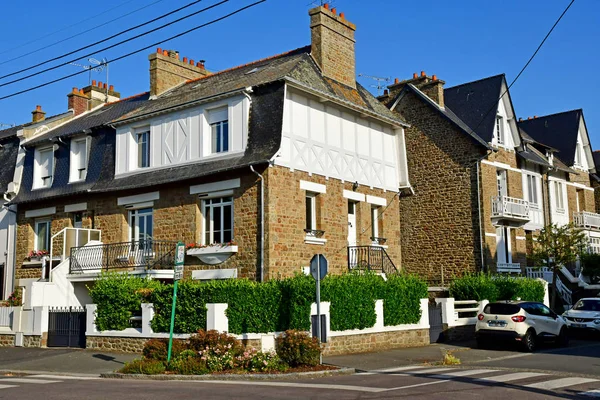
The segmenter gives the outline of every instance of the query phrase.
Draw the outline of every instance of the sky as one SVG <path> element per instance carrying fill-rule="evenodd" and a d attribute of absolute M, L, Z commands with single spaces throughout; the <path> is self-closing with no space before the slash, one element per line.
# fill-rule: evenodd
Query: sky
<path fill-rule="evenodd" d="M 471 0 L 371 1 L 335 0 L 332 5 L 356 26 L 356 57 L 357 73 L 379 77 L 407 79 L 415 72 L 425 71 L 429 75 L 436 74 L 448 87 L 502 73 L 512 82 L 570 0 L 513 0 L 493 1 Z M 24 69 L 97 41 L 186 5 L 193 0 L 107 0 L 92 3 L 72 0 L 3 1 L 0 8 L 4 17 L 0 29 L 0 77 Z M 596 75 L 600 68 L 600 0 L 576 0 L 531 64 L 510 90 L 517 116 L 525 118 L 582 108 L 593 148 L 600 150 L 600 79 Z M 314 6 L 310 0 L 268 0 L 231 17 L 199 29 L 187 35 L 158 45 L 164 49 L 176 49 L 183 56 L 197 60 L 204 59 L 208 70 L 218 71 L 310 44 L 308 10 Z M 168 27 L 109 50 L 98 51 L 103 47 L 141 33 L 218 2 L 220 0 L 204 0 L 178 13 L 71 56 L 11 77 L 0 78 L 0 98 L 80 71 L 84 73 L 32 91 L 0 101 L 0 124 L 17 124 L 29 122 L 36 105 L 41 105 L 48 116 L 67 111 L 67 94 L 73 86 L 80 88 L 89 84 L 90 75 L 80 67 L 68 64 L 49 72 L 11 84 L 7 82 L 42 69 L 76 59 L 75 64 L 89 65 L 87 53 L 96 59 L 112 59 L 205 23 L 252 3 L 254 0 L 233 0 Z M 108 82 L 125 97 L 149 90 L 148 56 L 157 46 L 109 64 Z M 377 80 L 359 76 L 358 81 L 375 93 Z M 91 79 L 107 82 L 106 71 L 92 73 Z"/>

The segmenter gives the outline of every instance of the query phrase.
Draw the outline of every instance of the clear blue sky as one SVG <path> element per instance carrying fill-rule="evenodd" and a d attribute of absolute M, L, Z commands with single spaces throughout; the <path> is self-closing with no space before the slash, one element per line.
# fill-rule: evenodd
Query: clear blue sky
<path fill-rule="evenodd" d="M 505 0 L 501 1 L 461 0 L 402 1 L 384 0 L 374 1 L 336 0 L 333 5 L 357 26 L 357 73 L 404 79 L 421 70 L 436 75 L 450 86 L 505 72 L 509 83 L 514 78 L 570 0 Z M 0 26 L 0 76 L 45 60 L 97 40 L 186 4 L 192 0 L 105 0 L 101 2 L 29 0 L 19 2 L 5 1 L 2 5 L 3 22 Z M 600 68 L 600 0 L 576 0 L 539 54 L 511 91 L 517 116 L 523 117 L 548 114 L 583 107 L 594 150 L 600 148 L 600 112 L 599 108 L 600 79 L 597 75 Z M 226 20 L 160 46 L 179 50 L 181 54 L 197 60 L 205 58 L 207 69 L 220 70 L 302 46 L 310 43 L 308 11 L 310 0 L 269 0 L 260 5 Z M 88 73 L 0 102 L 0 123 L 17 123 L 30 122 L 32 111 L 38 103 L 50 115 L 65 111 L 67 107 L 66 95 L 73 86 L 82 87 L 88 84 Z M 109 81 L 123 97 L 147 91 L 149 86 L 147 51 L 110 65 Z M 203 23 L 252 2 L 248 0 L 233 0 L 215 9 L 114 49 L 95 54 L 96 58 L 113 58 Z M 78 71 L 78 67 L 64 66 L 57 70 L 0 89 L 2 96 Z M 156 1 L 145 9 L 53 47 L 45 47 L 57 41 L 112 20 Z M 212 4 L 217 0 L 205 0 L 182 13 Z M 105 81 L 105 74 L 93 73 L 93 79 Z M 368 87 L 376 81 L 359 78 L 362 84 Z M 30 56 L 19 56 L 39 48 L 44 49 Z M 19 59 L 6 63 L 2 62 L 15 57 Z"/>

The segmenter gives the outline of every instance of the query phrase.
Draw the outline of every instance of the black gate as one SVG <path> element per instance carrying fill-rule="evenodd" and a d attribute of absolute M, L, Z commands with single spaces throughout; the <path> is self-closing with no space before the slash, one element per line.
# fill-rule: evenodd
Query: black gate
<path fill-rule="evenodd" d="M 63 307 L 59 308 L 49 308 L 48 333 L 47 347 L 76 347 L 85 348 L 86 342 L 85 329 L 86 331 L 86 313 L 84 308 L 80 307 Z"/>
<path fill-rule="evenodd" d="M 430 343 L 436 343 L 442 340 L 443 327 L 442 316 L 442 311 L 441 304 L 433 304 L 429 303 L 429 320 L 430 330 L 429 328 L 430 336 Z"/>

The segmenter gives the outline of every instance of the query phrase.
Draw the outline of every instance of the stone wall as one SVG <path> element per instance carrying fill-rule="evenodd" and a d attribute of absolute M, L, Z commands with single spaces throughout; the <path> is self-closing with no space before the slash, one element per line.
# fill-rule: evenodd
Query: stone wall
<path fill-rule="evenodd" d="M 0 334 L 0 347 L 14 347 L 15 339 L 15 335 L 13 334 Z"/>
<path fill-rule="evenodd" d="M 45 347 L 46 343 L 47 342 L 43 341 L 41 336 L 33 335 L 24 335 L 23 340 L 23 347 Z"/>
<path fill-rule="evenodd" d="M 86 350 L 109 351 L 141 354 L 145 343 L 150 339 L 146 338 L 131 338 L 121 337 L 99 336 L 86 336 Z"/>
<path fill-rule="evenodd" d="M 477 176 L 476 161 L 485 153 L 485 149 L 452 123 L 444 118 L 421 100 L 409 92 L 399 103 L 396 110 L 411 126 L 405 130 L 409 177 L 415 193 L 400 199 L 400 211 L 403 267 L 406 271 L 417 274 L 431 281 L 441 282 L 442 267 L 446 278 L 466 272 L 478 270 L 481 266 L 478 207 L 477 206 Z"/>
<path fill-rule="evenodd" d="M 266 275 L 268 279 L 289 277 L 302 271 L 302 267 L 307 267 L 315 253 L 323 253 L 328 259 L 330 273 L 341 274 L 348 270 L 347 252 L 348 240 L 348 199 L 343 197 L 343 189 L 353 191 L 352 183 L 298 171 L 292 171 L 286 168 L 276 166 L 268 169 L 265 174 L 266 184 L 266 220 L 265 229 L 267 240 L 265 255 Z M 361 185 L 354 192 L 385 198 L 388 206 L 379 208 L 385 210 L 380 220 L 380 237 L 386 237 L 387 252 L 398 269 L 401 264 L 400 243 L 399 203 L 396 193 L 367 187 Z M 317 194 L 317 229 L 325 231 L 323 238 L 327 240 L 325 244 L 305 244 L 306 210 L 306 191 L 300 188 L 300 180 L 326 185 L 326 193 Z M 357 245 L 371 245 L 371 230 L 370 203 L 360 201 L 357 205 Z"/>
<path fill-rule="evenodd" d="M 425 346 L 429 345 L 429 329 L 416 329 L 412 330 L 387 332 L 329 337 L 327 342 L 324 347 L 323 355 L 331 355 L 352 354 L 379 351 L 400 348 Z"/>

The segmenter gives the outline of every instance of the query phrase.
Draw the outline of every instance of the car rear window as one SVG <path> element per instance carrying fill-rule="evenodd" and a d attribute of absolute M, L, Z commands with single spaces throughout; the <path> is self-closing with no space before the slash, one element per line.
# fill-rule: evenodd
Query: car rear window
<path fill-rule="evenodd" d="M 489 303 L 484 309 L 484 313 L 488 314 L 505 315 L 510 315 L 518 313 L 520 309 L 520 305 L 501 303 Z"/>

